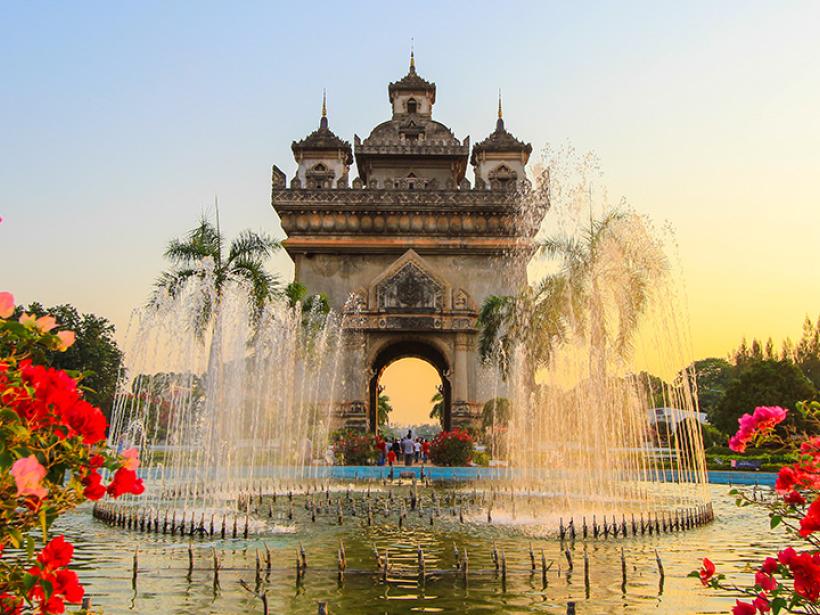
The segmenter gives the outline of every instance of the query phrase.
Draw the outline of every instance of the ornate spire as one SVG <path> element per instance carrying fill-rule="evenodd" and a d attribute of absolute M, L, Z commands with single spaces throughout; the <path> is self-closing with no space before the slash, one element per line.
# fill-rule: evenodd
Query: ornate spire
<path fill-rule="evenodd" d="M 328 129 L 326 97 L 326 91 L 324 88 L 323 90 L 322 107 L 320 124 L 320 128 Z"/>
<path fill-rule="evenodd" d="M 411 73 L 415 73 L 415 69 L 414 48 L 414 40 L 415 39 L 411 38 L 411 45 L 410 64 L 409 69 Z"/>
<path fill-rule="evenodd" d="M 504 131 L 503 113 L 502 108 L 502 103 L 501 90 L 499 87 L 498 102 L 497 122 L 496 129 L 498 131 Z"/>

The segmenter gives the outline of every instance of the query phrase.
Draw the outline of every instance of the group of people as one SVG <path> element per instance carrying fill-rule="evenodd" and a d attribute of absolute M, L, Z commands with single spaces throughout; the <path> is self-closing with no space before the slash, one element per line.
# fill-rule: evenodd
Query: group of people
<path fill-rule="evenodd" d="M 405 437 L 400 440 L 397 437 L 392 440 L 379 440 L 379 465 L 387 464 L 393 466 L 399 461 L 403 459 L 405 466 L 410 466 L 420 462 L 425 463 L 429 460 L 430 446 L 430 442 L 426 439 L 418 437 L 413 440 L 412 431 L 408 431 Z"/>

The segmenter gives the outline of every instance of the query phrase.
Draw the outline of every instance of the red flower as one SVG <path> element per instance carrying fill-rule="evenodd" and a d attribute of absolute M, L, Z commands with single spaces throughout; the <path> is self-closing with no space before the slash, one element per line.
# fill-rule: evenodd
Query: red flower
<path fill-rule="evenodd" d="M 777 581 L 769 574 L 762 571 L 758 571 L 755 575 L 755 584 L 761 587 L 765 591 L 771 591 L 775 589 L 778 585 Z"/>
<path fill-rule="evenodd" d="M 101 477 L 95 469 L 91 469 L 86 477 L 82 478 L 82 482 L 85 487 L 83 493 L 86 498 L 93 501 L 101 499 L 106 493 L 106 488 L 101 483 Z"/>
<path fill-rule="evenodd" d="M 793 490 L 788 493 L 784 496 L 784 502 L 792 506 L 803 505 L 806 503 L 806 499 L 797 491 Z"/>
<path fill-rule="evenodd" d="M 716 569 L 714 564 L 707 558 L 703 558 L 703 565 L 699 572 L 700 580 L 704 586 L 708 585 L 710 580 L 714 574 Z"/>
<path fill-rule="evenodd" d="M 753 600 L 753 605 L 756 609 L 762 613 L 768 613 L 771 609 L 768 599 L 765 594 L 761 593 Z"/>
<path fill-rule="evenodd" d="M 792 548 L 792 555 L 789 559 L 788 565 L 794 578 L 794 588 L 797 593 L 811 602 L 816 602 L 820 597 L 820 555 L 804 552 L 796 554 Z"/>
<path fill-rule="evenodd" d="M 45 571 L 52 571 L 67 566 L 73 555 L 74 548 L 72 544 L 66 541 L 62 535 L 53 539 L 46 545 L 36 559 L 42 566 Z"/>
<path fill-rule="evenodd" d="M 780 563 L 787 566 L 791 566 L 791 564 L 797 556 L 795 549 L 791 547 L 788 547 L 782 551 L 778 553 L 778 559 Z"/>
<path fill-rule="evenodd" d="M 806 537 L 816 531 L 820 530 L 820 498 L 814 501 L 809 507 L 804 518 L 800 522 L 800 529 L 799 533 L 801 537 Z"/>
<path fill-rule="evenodd" d="M 105 432 L 107 425 L 105 417 L 100 409 L 83 400 L 79 400 L 64 410 L 63 415 L 66 424 L 71 428 L 73 432 L 81 436 L 85 444 L 91 445 L 105 439 Z"/>
<path fill-rule="evenodd" d="M 779 563 L 776 559 L 771 557 L 767 557 L 764 562 L 761 568 L 762 571 L 768 574 L 772 574 L 777 571 Z"/>
<path fill-rule="evenodd" d="M 116 498 L 123 494 L 130 493 L 135 495 L 139 495 L 144 492 L 144 487 L 142 479 L 137 478 L 136 472 L 123 468 L 119 468 L 116 472 L 112 481 L 108 486 L 107 490 L 109 494 Z"/>
<path fill-rule="evenodd" d="M 757 611 L 756 607 L 752 604 L 747 602 L 736 600 L 736 606 L 732 610 L 732 615 L 756 615 Z"/>
<path fill-rule="evenodd" d="M 56 595 L 53 595 L 47 600 L 40 605 L 41 613 L 45 615 L 58 615 L 65 612 L 65 605 L 63 599 Z"/>
<path fill-rule="evenodd" d="M 55 594 L 59 594 L 63 595 L 66 601 L 72 603 L 81 603 L 84 593 L 84 588 L 80 584 L 76 572 L 66 569 L 56 571 L 54 586 L 53 584 Z"/>
<path fill-rule="evenodd" d="M 814 436 L 811 438 L 803 442 L 800 449 L 802 453 L 808 455 L 812 455 L 816 460 L 820 453 L 820 436 Z"/>
<path fill-rule="evenodd" d="M 7 615 L 22 615 L 23 602 L 21 598 L 12 595 L 6 592 L 2 592 L 0 595 L 0 613 Z"/>

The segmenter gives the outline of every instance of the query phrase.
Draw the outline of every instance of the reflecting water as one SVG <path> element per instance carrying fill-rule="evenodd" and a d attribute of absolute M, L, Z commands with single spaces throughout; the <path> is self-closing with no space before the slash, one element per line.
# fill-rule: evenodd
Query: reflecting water
<path fill-rule="evenodd" d="M 294 522 L 276 518 L 264 539 L 193 540 L 194 570 L 188 575 L 188 538 L 146 534 L 108 526 L 92 519 L 87 506 L 63 518 L 57 527 L 75 541 L 78 572 L 95 604 L 109 613 L 262 613 L 262 603 L 239 585 L 240 578 L 255 588 L 257 549 L 261 558 L 260 589 L 267 592 L 271 613 L 316 613 L 318 601 L 327 601 L 332 613 L 397 613 L 420 612 L 476 613 L 565 613 L 568 601 L 576 601 L 576 613 L 725 613 L 732 600 L 702 589 L 697 580 L 685 577 L 708 554 L 722 571 L 739 578 L 752 576 L 743 567 L 757 563 L 776 546 L 782 534 L 768 529 L 768 521 L 759 511 L 736 508 L 726 485 L 711 486 L 717 520 L 710 525 L 682 533 L 621 539 L 577 541 L 571 547 L 574 568 L 571 572 L 558 539 L 526 535 L 512 528 L 460 522 L 443 510 L 441 521 L 431 528 L 427 516 L 410 511 L 400 530 L 396 516 L 376 517 L 370 528 L 363 517 L 346 517 L 340 528 L 333 515 L 321 516 L 313 524 L 303 515 L 294 515 Z M 507 559 L 507 580 L 503 584 L 492 560 L 493 541 Z M 304 546 L 308 566 L 302 583 L 297 585 L 295 563 L 299 544 Z M 390 570 L 385 581 L 373 551 L 389 549 Z M 455 567 L 454 547 L 468 554 L 467 580 Z M 348 567 L 341 581 L 337 574 L 337 550 L 342 539 Z M 417 547 L 422 546 L 427 577 L 419 583 Z M 551 566 L 544 589 L 540 569 L 541 549 Z M 132 583 L 132 562 L 135 548 L 139 547 L 139 570 L 135 587 Z M 221 560 L 218 586 L 214 586 L 212 548 Z M 666 578 L 661 588 L 654 550 L 661 554 Z M 583 554 L 588 552 L 589 590 L 585 590 Z M 627 584 L 622 588 L 621 547 L 627 563 Z M 531 575 L 529 548 L 532 541 L 538 570 Z M 266 572 L 265 546 L 271 551 L 271 571 Z"/>

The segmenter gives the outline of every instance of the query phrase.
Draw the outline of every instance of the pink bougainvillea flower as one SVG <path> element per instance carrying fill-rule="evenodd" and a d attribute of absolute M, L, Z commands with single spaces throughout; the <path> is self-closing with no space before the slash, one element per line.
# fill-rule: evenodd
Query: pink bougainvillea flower
<path fill-rule="evenodd" d="M 138 456 L 139 453 L 137 448 L 131 448 L 122 452 L 122 456 L 124 459 L 122 466 L 124 468 L 131 471 L 135 471 L 139 467 L 140 463 Z"/>
<path fill-rule="evenodd" d="M 60 343 L 57 350 L 64 351 L 71 347 L 76 341 L 76 336 L 74 332 L 69 330 L 64 330 L 57 333 Z"/>
<path fill-rule="evenodd" d="M 11 293 L 7 292 L 0 292 L 0 318 L 6 319 L 13 314 L 15 307 L 15 302 L 14 297 Z"/>
<path fill-rule="evenodd" d="M 32 495 L 42 500 L 47 494 L 49 490 L 40 484 L 46 474 L 46 470 L 40 463 L 34 454 L 24 458 L 18 459 L 13 465 L 10 472 L 15 479 L 17 490 L 16 497 Z"/>
<path fill-rule="evenodd" d="M 35 325 L 38 330 L 43 333 L 47 333 L 57 326 L 58 323 L 54 317 L 50 315 L 47 315 L 37 318 Z"/>
<path fill-rule="evenodd" d="M 729 439 L 729 446 L 733 451 L 741 453 L 745 452 L 747 444 L 752 441 L 755 436 L 768 433 L 778 424 L 785 420 L 788 411 L 782 407 L 776 406 L 760 406 L 755 409 L 753 414 L 744 413 L 738 420 L 739 428 L 736 434 Z"/>
<path fill-rule="evenodd" d="M 707 558 L 703 558 L 703 565 L 699 572 L 700 579 L 703 585 L 706 586 L 714 574 L 716 570 L 715 565 Z"/>

